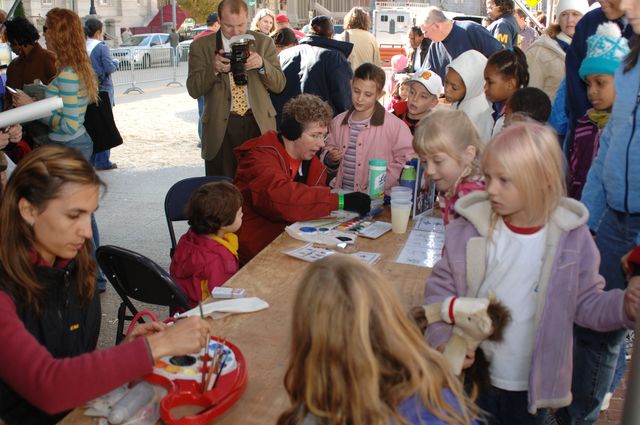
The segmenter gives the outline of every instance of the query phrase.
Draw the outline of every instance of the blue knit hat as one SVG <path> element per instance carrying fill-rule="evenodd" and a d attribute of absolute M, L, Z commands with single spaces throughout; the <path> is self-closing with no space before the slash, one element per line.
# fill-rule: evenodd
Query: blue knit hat
<path fill-rule="evenodd" d="M 580 67 L 579 71 L 579 75 L 583 80 L 587 75 L 594 74 L 606 74 L 613 75 L 625 57 L 630 52 L 627 39 L 622 37 L 621 32 L 617 24 L 611 22 L 607 22 L 598 26 L 596 33 L 587 39 L 587 54 Z"/>

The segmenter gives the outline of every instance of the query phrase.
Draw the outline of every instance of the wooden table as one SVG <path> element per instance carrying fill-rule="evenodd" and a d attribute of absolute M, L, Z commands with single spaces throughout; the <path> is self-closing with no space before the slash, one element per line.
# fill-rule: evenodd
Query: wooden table
<path fill-rule="evenodd" d="M 290 348 L 290 336 L 292 304 L 298 281 L 307 263 L 281 253 L 302 246 L 305 242 L 298 241 L 283 233 L 264 250 L 234 276 L 224 286 L 246 288 L 248 296 L 256 296 L 268 302 L 271 307 L 256 313 L 229 316 L 212 322 L 212 330 L 215 335 L 226 338 L 239 347 L 244 354 L 248 365 L 248 382 L 246 390 L 239 401 L 225 414 L 216 420 L 214 424 L 243 425 L 256 425 L 275 424 L 280 413 L 290 404 L 283 384 Z M 422 304 L 424 285 L 430 269 L 394 263 L 409 234 L 397 235 L 389 232 L 375 241 L 358 237 L 354 250 L 381 253 L 382 257 L 374 267 L 382 273 L 389 284 L 396 288 L 402 302 L 407 308 Z M 83 409 L 76 409 L 60 424 L 91 424 L 95 422 L 83 415 Z"/>

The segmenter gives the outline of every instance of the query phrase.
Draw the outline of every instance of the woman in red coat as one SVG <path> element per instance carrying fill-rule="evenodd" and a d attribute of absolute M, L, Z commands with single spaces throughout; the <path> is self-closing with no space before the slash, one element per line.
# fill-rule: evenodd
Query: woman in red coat
<path fill-rule="evenodd" d="M 326 184 L 327 176 L 326 169 L 315 154 L 324 146 L 329 125 L 333 115 L 331 107 L 317 96 L 302 94 L 288 101 L 284 106 L 280 133 L 270 131 L 257 138 L 249 140 L 234 150 L 238 163 L 235 184 L 243 194 L 243 225 L 238 233 L 240 263 L 245 264 L 279 235 L 286 226 L 294 222 L 325 217 L 333 210 L 344 209 L 357 212 L 362 215 L 369 213 L 370 199 L 368 195 L 356 192 L 343 195 L 332 193 Z"/>

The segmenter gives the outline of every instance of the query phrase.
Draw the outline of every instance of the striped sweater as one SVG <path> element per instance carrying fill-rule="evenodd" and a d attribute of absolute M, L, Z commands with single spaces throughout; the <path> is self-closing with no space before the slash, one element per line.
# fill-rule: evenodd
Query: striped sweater
<path fill-rule="evenodd" d="M 77 73 L 70 67 L 65 67 L 52 81 L 47 88 L 46 97 L 60 96 L 63 101 L 63 108 L 53 111 L 50 117 L 42 120 L 50 127 L 49 137 L 52 141 L 61 142 L 67 142 L 75 139 L 86 132 L 84 126 L 84 122 L 88 99 L 86 88 L 80 81 Z"/>

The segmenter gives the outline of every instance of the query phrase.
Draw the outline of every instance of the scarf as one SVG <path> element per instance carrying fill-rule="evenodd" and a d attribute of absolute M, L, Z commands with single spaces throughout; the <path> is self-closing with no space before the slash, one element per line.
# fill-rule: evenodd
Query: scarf
<path fill-rule="evenodd" d="M 587 111 L 587 115 L 589 118 L 598 128 L 600 130 L 605 127 L 611 115 L 611 110 L 606 111 L 596 110 L 592 108 Z"/>
<path fill-rule="evenodd" d="M 222 239 L 216 235 L 211 235 L 211 239 L 215 241 L 229 250 L 234 256 L 238 257 L 238 253 L 237 253 L 239 245 L 237 235 L 233 233 L 226 233 Z"/>

